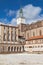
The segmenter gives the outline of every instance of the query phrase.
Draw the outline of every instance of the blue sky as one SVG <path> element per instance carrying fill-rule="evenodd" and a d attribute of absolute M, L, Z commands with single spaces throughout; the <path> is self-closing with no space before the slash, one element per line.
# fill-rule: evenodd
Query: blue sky
<path fill-rule="evenodd" d="M 43 20 L 43 0 L 0 0 L 0 22 L 4 23 L 9 24 L 9 23 L 15 25 L 16 23 L 16 18 L 20 15 L 18 13 L 20 9 L 20 5 L 22 5 L 24 16 L 26 19 L 26 23 L 29 23 L 34 22 L 38 20 Z"/>

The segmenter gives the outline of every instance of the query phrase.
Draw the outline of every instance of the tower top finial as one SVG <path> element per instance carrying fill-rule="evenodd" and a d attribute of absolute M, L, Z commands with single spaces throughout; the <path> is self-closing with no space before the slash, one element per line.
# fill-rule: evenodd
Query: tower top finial
<path fill-rule="evenodd" d="M 23 13 L 23 11 L 21 7 L 20 9 L 20 13 Z"/>
<path fill-rule="evenodd" d="M 20 9 L 19 16 L 22 17 L 23 17 L 23 11 L 21 7 Z"/>

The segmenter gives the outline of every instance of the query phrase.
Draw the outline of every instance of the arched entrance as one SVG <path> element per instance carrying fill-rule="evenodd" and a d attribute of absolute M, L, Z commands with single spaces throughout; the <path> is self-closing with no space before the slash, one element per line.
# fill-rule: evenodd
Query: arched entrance
<path fill-rule="evenodd" d="M 23 50 L 24 52 L 24 46 L 22 46 Z"/>
<path fill-rule="evenodd" d="M 17 53 L 19 51 L 19 47 L 17 47 Z"/>
<path fill-rule="evenodd" d="M 13 47 L 11 47 L 11 52 L 13 52 Z"/>
<path fill-rule="evenodd" d="M 8 53 L 10 50 L 10 45 L 8 48 Z"/>
<path fill-rule="evenodd" d="M 16 47 L 14 47 L 14 53 L 16 51 Z"/>
<path fill-rule="evenodd" d="M 20 53 L 21 51 L 21 46 L 20 48 Z"/>

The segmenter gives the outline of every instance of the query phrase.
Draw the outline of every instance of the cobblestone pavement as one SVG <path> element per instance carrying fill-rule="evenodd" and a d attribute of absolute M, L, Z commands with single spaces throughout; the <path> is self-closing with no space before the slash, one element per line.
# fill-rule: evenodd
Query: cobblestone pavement
<path fill-rule="evenodd" d="M 43 54 L 29 54 L 25 53 L 21 53 L 19 54 L 0 54 L 0 65 L 43 65 Z"/>

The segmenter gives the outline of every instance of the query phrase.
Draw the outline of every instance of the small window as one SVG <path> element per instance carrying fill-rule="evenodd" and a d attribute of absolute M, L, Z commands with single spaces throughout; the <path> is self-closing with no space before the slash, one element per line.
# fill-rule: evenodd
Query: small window
<path fill-rule="evenodd" d="M 7 35 L 7 40 L 10 41 L 10 34 L 8 30 Z"/>
<path fill-rule="evenodd" d="M 40 47 L 39 45 L 38 48 Z"/>
<path fill-rule="evenodd" d="M 4 28 L 5 30 L 5 25 Z"/>
<path fill-rule="evenodd" d="M 34 47 L 37 48 L 37 46 Z"/>
<path fill-rule="evenodd" d="M 41 47 L 43 47 L 42 45 Z"/>
<path fill-rule="evenodd" d="M 11 47 L 11 51 L 13 51 L 13 47 Z"/>
<path fill-rule="evenodd" d="M 31 47 L 34 48 L 34 47 L 35 46 Z"/>
<path fill-rule="evenodd" d="M 3 36 L 3 40 L 6 41 L 6 27 L 4 25 L 4 31 Z"/>
<path fill-rule="evenodd" d="M 35 36 L 35 32 L 33 32 L 33 36 Z"/>
<path fill-rule="evenodd" d="M 40 29 L 40 31 L 40 36 L 42 33 Z"/>
<path fill-rule="evenodd" d="M 27 33 L 27 38 L 29 38 L 29 33 Z"/>
<path fill-rule="evenodd" d="M 13 41 L 13 31 L 11 31 L 11 41 Z"/>
<path fill-rule="evenodd" d="M 29 48 L 32 48 L 32 46 L 29 46 Z"/>
<path fill-rule="evenodd" d="M 8 47 L 8 51 L 10 51 L 10 47 Z"/>
<path fill-rule="evenodd" d="M 4 32 L 3 39 L 5 42 L 6 40 L 6 34 Z"/>

